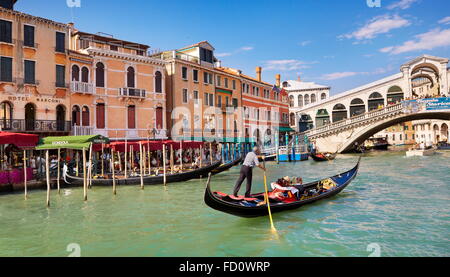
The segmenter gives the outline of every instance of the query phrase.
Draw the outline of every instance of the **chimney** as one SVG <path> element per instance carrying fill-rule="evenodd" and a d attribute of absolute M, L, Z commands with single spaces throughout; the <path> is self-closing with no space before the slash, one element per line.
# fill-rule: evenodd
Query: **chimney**
<path fill-rule="evenodd" d="M 14 4 L 18 1 L 16 0 L 0 0 L 0 7 L 3 7 L 4 8 L 13 10 L 14 8 Z"/>
<path fill-rule="evenodd" d="M 261 79 L 262 69 L 259 65 L 257 68 L 256 66 L 256 73 L 257 79 L 260 83 L 261 81 Z"/>
<path fill-rule="evenodd" d="M 282 75 L 278 74 L 276 76 L 276 85 L 277 87 L 281 87 L 281 76 Z"/>

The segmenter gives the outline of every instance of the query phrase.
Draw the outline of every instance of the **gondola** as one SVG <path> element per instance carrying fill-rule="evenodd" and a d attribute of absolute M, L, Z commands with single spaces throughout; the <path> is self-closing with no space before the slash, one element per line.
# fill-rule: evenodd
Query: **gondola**
<path fill-rule="evenodd" d="M 166 174 L 166 183 L 181 182 L 208 176 L 211 171 L 217 168 L 221 165 L 221 161 L 218 161 L 210 165 L 197 169 L 192 170 L 187 172 L 171 174 L 170 173 Z M 77 177 L 64 173 L 64 179 L 67 185 L 74 186 L 83 186 L 83 177 L 81 176 Z M 145 185 L 156 185 L 164 183 L 164 178 L 161 174 L 157 176 L 144 176 L 143 181 Z M 141 180 L 140 176 L 137 176 L 124 179 L 116 178 L 116 185 L 136 185 L 140 184 Z M 92 186 L 113 186 L 113 179 L 92 179 Z"/>
<path fill-rule="evenodd" d="M 310 153 L 311 158 L 315 161 L 318 162 L 331 161 L 335 159 L 337 155 L 336 153 L 332 154 L 333 153 L 320 153 L 316 154 Z"/>
<path fill-rule="evenodd" d="M 211 171 L 212 175 L 215 175 L 230 169 L 235 166 L 239 164 L 242 160 L 242 157 L 240 157 L 235 160 L 231 161 L 227 163 L 222 164 L 218 167 L 215 169 L 214 169 Z"/>
<path fill-rule="evenodd" d="M 212 208 L 219 211 L 233 215 L 248 218 L 268 215 L 267 205 L 263 204 L 259 206 L 257 205 L 264 200 L 264 193 L 252 195 L 250 199 L 244 198 L 238 198 L 218 192 L 212 192 L 210 186 L 210 177 L 205 191 L 204 200 L 207 205 Z M 270 200 L 270 205 L 272 213 L 295 209 L 322 199 L 328 198 L 336 195 L 346 188 L 357 175 L 361 158 L 359 158 L 357 165 L 352 169 L 346 172 L 329 178 L 303 185 L 303 188 L 297 186 L 298 189 L 308 191 L 323 183 L 332 181 L 335 185 L 333 188 L 316 195 L 306 196 L 308 197 L 303 196 L 300 200 L 288 202 Z"/>

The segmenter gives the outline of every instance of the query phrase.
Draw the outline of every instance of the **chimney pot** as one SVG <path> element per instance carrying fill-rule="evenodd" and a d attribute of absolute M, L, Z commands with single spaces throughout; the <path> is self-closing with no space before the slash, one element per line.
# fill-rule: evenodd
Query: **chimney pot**
<path fill-rule="evenodd" d="M 257 79 L 260 83 L 262 79 L 262 77 L 261 79 L 262 69 L 259 65 L 257 68 L 256 66 L 256 71 Z"/>
<path fill-rule="evenodd" d="M 276 86 L 279 87 L 281 86 L 281 76 L 282 75 L 278 74 L 276 76 Z"/>

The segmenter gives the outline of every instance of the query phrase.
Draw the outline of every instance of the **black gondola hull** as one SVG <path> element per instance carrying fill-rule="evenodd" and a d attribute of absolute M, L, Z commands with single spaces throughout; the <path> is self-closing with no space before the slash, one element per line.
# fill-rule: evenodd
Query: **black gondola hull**
<path fill-rule="evenodd" d="M 215 169 L 214 169 L 211 171 L 212 175 L 216 175 L 223 172 L 228 170 L 237 165 L 242 161 L 242 157 L 231 162 L 224 164 L 221 165 Z"/>
<path fill-rule="evenodd" d="M 175 174 L 166 174 L 166 183 L 184 182 L 192 179 L 196 179 L 208 176 L 209 172 L 217 168 L 221 165 L 220 161 L 208 166 L 198 169 L 187 172 Z M 164 176 L 143 176 L 143 183 L 146 185 L 159 185 L 164 183 Z M 137 185 L 141 183 L 141 177 L 131 177 L 133 178 L 121 179 L 116 179 L 116 185 L 120 186 L 129 185 Z M 83 186 L 83 178 L 74 176 L 66 175 L 66 184 L 73 186 Z M 92 186 L 113 186 L 113 180 L 111 179 L 92 179 Z"/>
<path fill-rule="evenodd" d="M 333 160 L 336 158 L 336 154 L 332 154 L 327 158 L 318 156 L 314 154 L 310 153 L 311 158 L 315 161 L 318 162 L 332 161 Z"/>

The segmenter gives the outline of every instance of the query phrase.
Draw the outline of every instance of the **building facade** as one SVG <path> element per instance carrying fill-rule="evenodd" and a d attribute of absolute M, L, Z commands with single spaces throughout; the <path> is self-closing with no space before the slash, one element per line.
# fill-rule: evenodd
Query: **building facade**
<path fill-rule="evenodd" d="M 67 135 L 71 132 L 70 119 L 70 92 L 67 84 L 68 76 L 67 64 L 68 58 L 69 26 L 65 24 L 59 23 L 46 19 L 26 14 L 8 8 L 0 7 L 0 110 L 1 130 L 5 131 L 34 133 L 42 135 Z"/>

